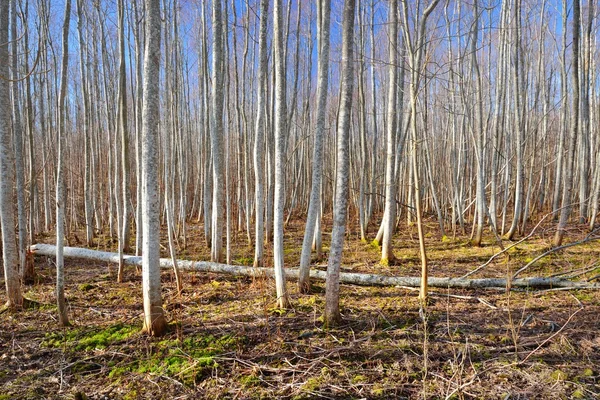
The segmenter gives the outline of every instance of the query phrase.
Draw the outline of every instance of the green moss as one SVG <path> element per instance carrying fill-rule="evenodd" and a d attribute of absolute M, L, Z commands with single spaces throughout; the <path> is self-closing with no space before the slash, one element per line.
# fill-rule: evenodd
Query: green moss
<path fill-rule="evenodd" d="M 386 267 L 390 265 L 389 260 L 386 258 L 382 258 L 380 262 L 380 263 L 382 266 L 386 266 Z"/>
<path fill-rule="evenodd" d="M 448 236 L 444 235 L 443 234 L 441 241 L 443 242 L 441 243 L 446 243 L 451 242 L 451 240 Z"/>
<path fill-rule="evenodd" d="M 0 400 L 9 400 L 13 398 L 12 395 L 8 394 L 0 394 Z"/>
<path fill-rule="evenodd" d="M 364 383 L 368 381 L 368 379 L 366 376 L 362 375 L 355 375 L 351 380 L 353 384 L 355 384 Z"/>
<path fill-rule="evenodd" d="M 588 368 L 587 368 L 583 371 L 582 376 L 585 377 L 590 377 L 594 376 L 594 373 L 592 369 Z"/>
<path fill-rule="evenodd" d="M 253 374 L 249 375 L 245 375 L 240 378 L 239 381 L 244 387 L 248 388 L 256 386 L 260 386 L 261 380 L 257 375 Z"/>
<path fill-rule="evenodd" d="M 310 377 L 302 386 L 302 390 L 312 392 L 320 388 L 322 384 L 322 380 L 321 377 Z"/>
<path fill-rule="evenodd" d="M 123 400 L 133 400 L 138 399 L 138 394 L 136 389 L 132 390 L 123 396 Z"/>
<path fill-rule="evenodd" d="M 567 374 L 561 370 L 560 369 L 556 369 L 558 370 L 553 371 L 551 375 L 550 374 L 550 379 L 552 382 L 563 381 L 567 379 Z"/>
<path fill-rule="evenodd" d="M 380 244 L 378 240 L 376 239 L 374 239 L 371 243 L 371 247 L 376 248 L 374 249 L 378 249 L 380 248 Z"/>
<path fill-rule="evenodd" d="M 280 316 L 284 315 L 287 311 L 288 310 L 277 307 L 273 307 L 268 309 L 268 312 L 271 314 Z"/>
<path fill-rule="evenodd" d="M 254 261 L 254 258 L 252 257 L 240 257 L 235 260 L 235 263 L 246 266 L 252 266 Z"/>
<path fill-rule="evenodd" d="M 129 373 L 162 375 L 171 377 L 187 385 L 194 385 L 208 370 L 219 367 L 214 357 L 218 354 L 234 350 L 245 338 L 228 335 L 217 337 L 210 335 L 204 336 L 198 335 L 179 340 L 164 340 L 157 343 L 155 353 L 148 358 L 138 360 L 127 365 L 113 368 L 108 376 L 114 379 Z"/>
<path fill-rule="evenodd" d="M 139 327 L 130 325 L 117 324 L 100 331 L 87 331 L 80 329 L 76 329 L 64 332 L 53 332 L 47 333 L 42 345 L 48 347 L 60 347 L 66 345 L 75 350 L 84 350 L 103 349 L 114 343 L 125 340 L 139 330 Z"/>
<path fill-rule="evenodd" d="M 587 398 L 587 397 L 583 390 L 579 389 L 577 389 L 572 393 L 571 398 L 576 399 L 583 399 Z"/>
<path fill-rule="evenodd" d="M 83 283 L 78 286 L 78 289 L 81 291 L 89 291 L 97 287 L 98 286 L 88 283 Z"/>
<path fill-rule="evenodd" d="M 371 391 L 371 394 L 376 397 L 381 397 L 385 394 L 385 390 L 383 386 L 380 385 L 382 384 L 375 384 L 375 385 Z"/>

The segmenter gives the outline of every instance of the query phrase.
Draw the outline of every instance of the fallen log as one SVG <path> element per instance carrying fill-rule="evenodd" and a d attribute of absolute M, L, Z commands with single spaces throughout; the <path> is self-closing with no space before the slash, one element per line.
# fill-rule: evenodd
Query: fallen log
<path fill-rule="evenodd" d="M 178 266 L 181 270 L 191 270 L 196 271 L 227 274 L 237 276 L 262 277 L 273 277 L 274 271 L 270 268 L 257 268 L 245 266 L 239 266 L 202 261 L 177 260 Z M 421 279 L 417 277 L 409 277 L 387 276 L 372 274 L 341 272 L 340 277 L 341 283 L 365 286 L 396 286 L 419 287 Z M 585 289 L 600 289 L 600 284 L 572 281 L 559 278 L 532 277 L 528 278 L 520 278 L 510 281 L 510 288 L 533 288 L 537 289 L 558 288 Z M 428 283 L 429 287 L 470 289 L 483 288 L 507 288 L 507 280 L 503 278 L 490 278 L 472 279 L 441 277 L 428 277 Z M 119 263 L 119 254 L 82 248 L 64 247 L 64 257 L 82 259 L 102 262 Z M 45 244 L 35 244 L 30 247 L 30 251 L 37 255 L 54 256 L 56 252 L 56 246 Z M 142 266 L 142 257 L 127 255 L 123 255 L 123 262 L 127 265 Z M 310 273 L 312 279 L 325 281 L 327 272 L 312 269 Z M 287 280 L 296 280 L 298 276 L 298 269 L 288 267 L 285 271 Z M 173 264 L 171 258 L 160 258 L 160 268 L 172 268 Z"/>

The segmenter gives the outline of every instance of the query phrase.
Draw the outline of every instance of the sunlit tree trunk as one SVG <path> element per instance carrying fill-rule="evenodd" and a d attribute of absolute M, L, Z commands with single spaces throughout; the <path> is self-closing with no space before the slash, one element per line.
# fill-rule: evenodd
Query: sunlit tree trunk
<path fill-rule="evenodd" d="M 388 89 L 386 146 L 385 192 L 385 205 L 383 219 L 383 237 L 381 245 L 381 264 L 387 265 L 394 260 L 394 255 L 392 249 L 392 237 L 394 232 L 396 213 L 396 196 L 395 159 L 398 155 L 396 153 L 396 125 L 397 120 L 396 116 L 397 108 L 396 100 L 397 96 L 398 46 L 398 0 L 390 0 L 388 12 L 389 30 L 389 58 Z"/>
<path fill-rule="evenodd" d="M 70 325 L 68 318 L 64 290 L 64 262 L 63 251 L 65 235 L 65 212 L 66 202 L 64 178 L 64 168 L 65 158 L 63 153 L 66 142 L 65 137 L 67 132 L 65 124 L 65 103 L 68 86 L 67 76 L 69 57 L 69 28 L 70 22 L 71 0 L 65 0 L 65 8 L 64 21 L 62 35 L 62 46 L 61 83 L 59 95 L 58 114 L 58 147 L 57 156 L 58 162 L 56 176 L 56 244 L 57 248 L 56 255 L 56 291 L 59 320 L 59 324 L 63 326 Z"/>
<path fill-rule="evenodd" d="M 573 95 L 572 106 L 570 134 L 568 140 L 568 149 L 565 162 L 566 165 L 564 177 L 564 185 L 562 197 L 560 215 L 556 233 L 554 237 L 553 244 L 556 248 L 561 245 L 564 237 L 564 233 L 572 208 L 572 193 L 573 189 L 574 165 L 579 128 L 580 91 L 581 91 L 580 83 L 579 54 L 579 47 L 580 15 L 580 0 L 573 0 L 573 22 L 572 29 L 573 39 L 572 43 L 573 49 L 572 84 Z"/>
<path fill-rule="evenodd" d="M 25 251 L 27 244 L 27 222 L 25 206 L 25 187 L 23 142 L 23 129 L 20 106 L 21 102 L 20 99 L 18 65 L 17 61 L 18 53 L 17 49 L 19 40 L 17 37 L 17 16 L 16 1 L 10 1 L 11 7 L 11 27 L 12 53 L 11 57 L 12 65 L 12 103 L 13 117 L 14 157 L 16 176 L 16 188 L 18 235 L 18 250 L 19 256 L 20 274 L 23 275 L 25 264 Z"/>
<path fill-rule="evenodd" d="M 4 276 L 7 298 L 6 307 L 13 309 L 22 308 L 23 302 L 19 272 L 19 257 L 16 240 L 13 194 L 14 174 L 14 163 L 12 142 L 10 126 L 11 122 L 10 115 L 10 86 L 8 80 L 0 78 L 0 172 L 2 179 L 0 179 L 0 222 L 2 230 L 2 251 L 4 270 Z M 8 34 L 9 28 L 9 1 L 2 1 L 0 5 L 0 76 L 9 77 L 9 70 Z"/>
<path fill-rule="evenodd" d="M 269 0 L 261 0 L 260 7 L 259 57 L 257 92 L 257 103 L 255 129 L 254 152 L 255 194 L 255 253 L 253 266 L 260 267 L 264 265 L 264 212 L 265 208 L 264 201 L 264 171 L 265 167 L 264 146 L 265 117 L 266 107 L 265 99 L 266 95 L 267 52 L 267 29 Z"/>
<path fill-rule="evenodd" d="M 143 190 L 142 195 L 143 219 L 142 276 L 144 311 L 144 331 L 152 336 L 162 336 L 166 331 L 167 326 L 162 305 L 160 273 L 160 240 L 158 166 L 159 161 L 158 154 L 159 93 L 161 25 L 160 12 L 160 0 L 146 0 L 146 23 L 145 27 L 146 35 L 146 44 L 144 60 L 142 127 L 142 174 Z"/>
<path fill-rule="evenodd" d="M 344 3 L 342 27 L 342 45 L 341 82 L 342 86 L 337 138 L 337 166 L 336 195 L 334 203 L 333 229 L 327 269 L 326 290 L 326 299 L 324 321 L 326 326 L 334 326 L 340 323 L 341 319 L 339 307 L 339 290 L 340 268 L 347 218 L 347 212 L 349 185 L 349 142 L 353 91 L 354 69 L 353 62 L 355 4 L 355 0 L 346 0 Z"/>
<path fill-rule="evenodd" d="M 303 292 L 308 292 L 310 285 L 309 281 L 310 259 L 313 239 L 315 235 L 315 229 L 319 215 L 321 207 L 321 189 L 323 162 L 323 140 L 325 128 L 327 109 L 327 100 L 329 69 L 330 35 L 330 24 L 331 4 L 330 0 L 321 0 L 318 4 L 317 36 L 318 40 L 317 104 L 316 108 L 317 116 L 313 152 L 312 176 L 309 206 L 300 262 L 299 281 L 298 280 L 299 289 Z"/>
<path fill-rule="evenodd" d="M 285 199 L 285 144 L 288 133 L 286 121 L 287 114 L 286 109 L 286 79 L 285 62 L 283 48 L 282 0 L 274 0 L 274 50 L 275 72 L 275 120 L 274 124 L 275 144 L 275 177 L 274 210 L 273 218 L 274 222 L 273 236 L 274 250 L 274 262 L 277 298 L 277 303 L 280 308 L 289 308 L 289 301 L 286 289 L 284 265 L 283 232 L 284 203 Z"/>
<path fill-rule="evenodd" d="M 214 0 L 212 6 L 212 25 L 213 35 L 212 60 L 211 127 L 211 146 L 213 179 L 212 220 L 211 261 L 216 262 L 223 262 L 223 238 L 224 212 L 223 208 L 225 179 L 224 168 L 223 123 L 223 107 L 224 101 L 223 88 L 223 66 L 224 60 L 222 6 L 221 0 Z"/>

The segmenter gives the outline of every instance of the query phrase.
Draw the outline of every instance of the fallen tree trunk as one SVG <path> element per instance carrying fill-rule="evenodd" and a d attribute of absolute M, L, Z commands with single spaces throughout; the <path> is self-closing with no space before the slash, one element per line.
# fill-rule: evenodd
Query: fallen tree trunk
<path fill-rule="evenodd" d="M 181 270 L 188 270 L 227 274 L 237 276 L 264 277 L 274 277 L 274 269 L 231 265 L 202 261 L 177 260 L 178 265 Z M 339 275 L 341 283 L 365 286 L 396 286 L 419 287 L 421 278 L 417 277 L 406 277 L 386 276 L 374 274 L 352 273 L 343 272 Z M 590 289 L 600 289 L 600 285 L 573 281 L 557 278 L 532 277 L 515 279 L 509 282 L 512 288 L 534 288 L 538 289 L 555 288 Z M 507 280 L 502 278 L 489 278 L 473 279 L 428 277 L 428 285 L 432 287 L 473 289 L 478 288 L 507 288 Z M 70 247 L 64 247 L 64 257 L 104 262 L 119 263 L 119 257 L 117 253 Z M 30 247 L 31 252 L 37 255 L 54 256 L 56 252 L 55 246 L 46 244 L 35 244 Z M 123 262 L 127 265 L 142 266 L 142 257 L 137 256 L 124 255 Z M 285 271 L 287 280 L 298 280 L 298 269 L 288 267 Z M 311 278 L 324 281 L 326 277 L 326 271 L 311 270 L 310 274 Z M 172 260 L 167 258 L 160 258 L 160 268 L 173 268 Z"/>

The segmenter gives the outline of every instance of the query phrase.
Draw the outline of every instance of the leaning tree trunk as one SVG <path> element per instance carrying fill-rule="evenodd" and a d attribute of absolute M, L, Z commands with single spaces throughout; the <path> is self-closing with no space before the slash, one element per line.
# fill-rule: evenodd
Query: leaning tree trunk
<path fill-rule="evenodd" d="M 143 190 L 142 194 L 143 220 L 142 270 L 144 313 L 144 331 L 153 336 L 162 336 L 166 331 L 167 325 L 162 306 L 160 271 L 160 231 L 159 208 L 158 165 L 158 133 L 159 111 L 159 98 L 161 22 L 160 15 L 160 0 L 146 0 L 146 44 L 144 60 L 142 127 L 142 174 Z"/>
<path fill-rule="evenodd" d="M 349 185 L 349 142 L 352 104 L 354 71 L 353 64 L 355 0 L 346 0 L 344 6 L 342 28 L 342 81 L 340 109 L 338 124 L 337 143 L 337 164 L 336 195 L 334 203 L 333 229 L 327 270 L 326 291 L 326 299 L 324 321 L 326 326 L 333 326 L 339 323 L 341 319 L 339 308 L 339 286 L 341 261 L 347 217 L 347 212 Z"/>
<path fill-rule="evenodd" d="M 321 187 L 323 163 L 323 142 L 327 110 L 327 98 L 329 70 L 330 24 L 331 4 L 330 0 L 323 0 L 318 3 L 318 21 L 317 25 L 318 33 L 318 67 L 317 100 L 317 118 L 314 141 L 312 171 L 312 179 L 309 206 L 300 262 L 299 289 L 303 292 L 307 292 L 310 286 L 309 279 L 311 249 L 318 217 L 321 207 Z"/>

